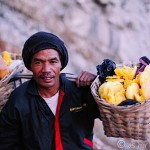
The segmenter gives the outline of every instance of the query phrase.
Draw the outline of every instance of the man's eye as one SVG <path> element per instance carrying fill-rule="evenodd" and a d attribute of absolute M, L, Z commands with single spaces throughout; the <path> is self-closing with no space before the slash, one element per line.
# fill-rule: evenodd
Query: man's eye
<path fill-rule="evenodd" d="M 51 61 L 52 64 L 57 63 L 57 61 Z"/>
<path fill-rule="evenodd" d="M 41 62 L 40 61 L 36 61 L 35 64 L 41 64 Z"/>

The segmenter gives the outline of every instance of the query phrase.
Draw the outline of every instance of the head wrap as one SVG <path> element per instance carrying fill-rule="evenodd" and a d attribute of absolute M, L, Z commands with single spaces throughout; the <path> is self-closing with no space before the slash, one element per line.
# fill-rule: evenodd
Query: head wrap
<path fill-rule="evenodd" d="M 52 33 L 44 32 L 41 31 L 34 34 L 30 37 L 27 40 L 24 45 L 22 52 L 22 56 L 24 63 L 26 67 L 26 68 L 30 70 L 31 65 L 31 61 L 34 54 L 42 50 L 49 49 L 53 49 L 57 51 L 59 53 L 62 67 L 61 70 L 65 68 L 68 62 L 68 54 L 67 49 L 64 44 L 64 43 L 60 38 L 53 34 Z"/>

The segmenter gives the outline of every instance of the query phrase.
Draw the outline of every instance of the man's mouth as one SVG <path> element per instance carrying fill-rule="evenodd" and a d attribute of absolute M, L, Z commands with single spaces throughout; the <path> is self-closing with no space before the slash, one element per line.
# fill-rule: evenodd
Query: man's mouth
<path fill-rule="evenodd" d="M 51 73 L 43 73 L 45 74 L 41 74 L 39 77 L 42 79 L 46 80 L 50 80 L 54 78 L 56 76 L 49 74 Z"/>

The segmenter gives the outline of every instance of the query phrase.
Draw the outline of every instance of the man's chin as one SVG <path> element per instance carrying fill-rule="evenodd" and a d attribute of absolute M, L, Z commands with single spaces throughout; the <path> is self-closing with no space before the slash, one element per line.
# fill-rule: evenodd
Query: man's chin
<path fill-rule="evenodd" d="M 50 82 L 41 82 L 40 85 L 41 87 L 48 88 L 54 87 L 54 83 Z"/>

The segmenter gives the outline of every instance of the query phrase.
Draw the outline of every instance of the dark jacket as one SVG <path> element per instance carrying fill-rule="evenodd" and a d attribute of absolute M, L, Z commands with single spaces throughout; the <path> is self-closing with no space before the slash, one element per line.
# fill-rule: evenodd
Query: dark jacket
<path fill-rule="evenodd" d="M 33 78 L 31 80 L 24 83 L 19 87 L 15 89 L 10 98 L 2 110 L 0 114 L 0 150 L 55 150 L 55 146 L 54 121 L 55 117 L 46 103 L 42 97 L 38 93 L 36 84 Z M 89 87 L 77 88 L 76 83 L 70 81 L 66 79 L 64 74 L 60 75 L 61 81 L 61 86 L 60 91 L 64 93 L 62 104 L 61 104 L 59 116 L 60 130 L 63 148 L 65 150 L 92 150 L 93 127 L 94 123 L 94 119 L 99 117 L 98 107 L 95 102 L 91 94 Z"/>

